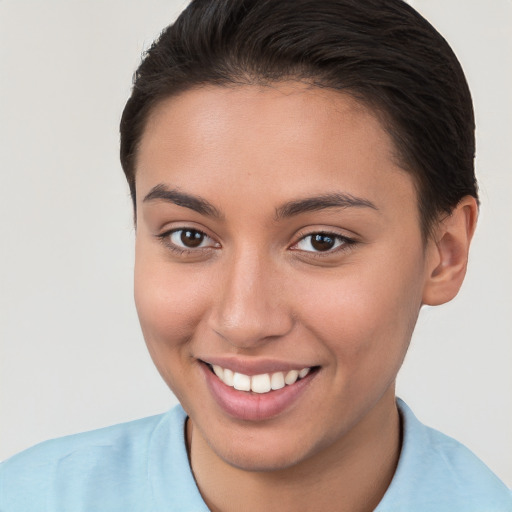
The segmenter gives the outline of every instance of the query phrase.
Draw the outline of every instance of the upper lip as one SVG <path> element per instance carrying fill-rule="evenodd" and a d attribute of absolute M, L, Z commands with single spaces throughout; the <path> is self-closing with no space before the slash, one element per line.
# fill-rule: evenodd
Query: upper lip
<path fill-rule="evenodd" d="M 254 358 L 243 358 L 231 356 L 210 356 L 212 357 L 197 358 L 203 362 L 212 365 L 216 365 L 223 368 L 227 368 L 235 372 L 250 376 L 268 373 L 285 372 L 292 370 L 300 370 L 304 368 L 310 368 L 317 365 L 300 362 L 283 361 L 272 359 Z"/>

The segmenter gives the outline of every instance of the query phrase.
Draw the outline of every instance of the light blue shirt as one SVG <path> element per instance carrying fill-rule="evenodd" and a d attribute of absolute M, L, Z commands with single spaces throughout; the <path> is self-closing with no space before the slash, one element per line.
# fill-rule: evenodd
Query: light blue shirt
<path fill-rule="evenodd" d="M 0 512 L 208 512 L 207 508 L 197 488 L 190 468 L 186 451 L 184 429 L 186 413 L 178 406 L 167 413 L 86 433 L 45 442 L 21 453 L 0 464 Z M 405 404 L 398 400 L 403 426 L 403 444 L 398 466 L 392 482 L 376 511 L 381 512 L 512 512 L 512 495 L 502 482 L 469 450 L 456 441 L 421 424 Z"/>

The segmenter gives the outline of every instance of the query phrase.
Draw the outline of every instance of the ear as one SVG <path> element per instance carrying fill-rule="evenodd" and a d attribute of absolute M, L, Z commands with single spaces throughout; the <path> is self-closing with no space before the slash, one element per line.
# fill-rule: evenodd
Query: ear
<path fill-rule="evenodd" d="M 465 196 L 454 209 L 450 215 L 440 220 L 435 228 L 433 237 L 429 240 L 427 250 L 427 280 L 425 284 L 423 296 L 423 304 L 430 305 L 440 305 L 453 299 L 457 294 L 462 284 L 466 273 L 470 243 L 475 230 L 478 213 L 478 205 L 476 199 L 470 196 Z"/>

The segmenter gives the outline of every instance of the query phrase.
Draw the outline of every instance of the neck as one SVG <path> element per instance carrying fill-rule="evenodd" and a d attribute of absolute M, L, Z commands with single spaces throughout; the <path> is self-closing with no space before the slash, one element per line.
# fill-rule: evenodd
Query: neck
<path fill-rule="evenodd" d="M 258 511 L 281 512 L 303 510 L 312 510 L 364 512 L 373 510 L 378 504 L 390 483 L 397 465 L 400 451 L 400 422 L 393 391 L 392 397 L 384 397 L 350 432 L 327 449 L 291 467 L 267 472 L 253 472 L 234 467 L 216 455 L 189 419 L 187 426 L 187 435 L 189 444 L 191 464 L 200 492 L 212 512 Z"/>

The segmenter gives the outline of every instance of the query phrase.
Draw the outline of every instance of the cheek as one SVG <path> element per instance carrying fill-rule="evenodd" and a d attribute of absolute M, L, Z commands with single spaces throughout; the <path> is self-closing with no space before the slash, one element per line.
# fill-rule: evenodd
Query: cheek
<path fill-rule="evenodd" d="M 146 343 L 156 366 L 162 371 L 162 367 L 179 360 L 173 356 L 176 351 L 184 351 L 205 310 L 205 298 L 199 277 L 184 271 L 158 258 L 152 257 L 141 249 L 136 251 L 135 276 L 135 302 L 141 326 Z"/>
<path fill-rule="evenodd" d="M 308 295 L 304 292 L 302 296 L 309 297 L 302 316 L 309 319 L 308 327 L 327 346 L 338 366 L 346 370 L 363 373 L 379 370 L 382 374 L 385 368 L 391 368 L 391 373 L 399 368 L 408 346 L 421 304 L 422 274 L 418 264 L 419 259 L 411 257 L 408 265 L 393 265 L 391 257 L 376 258 L 373 265 L 355 265 L 336 278 L 316 280 L 310 283 Z"/>

